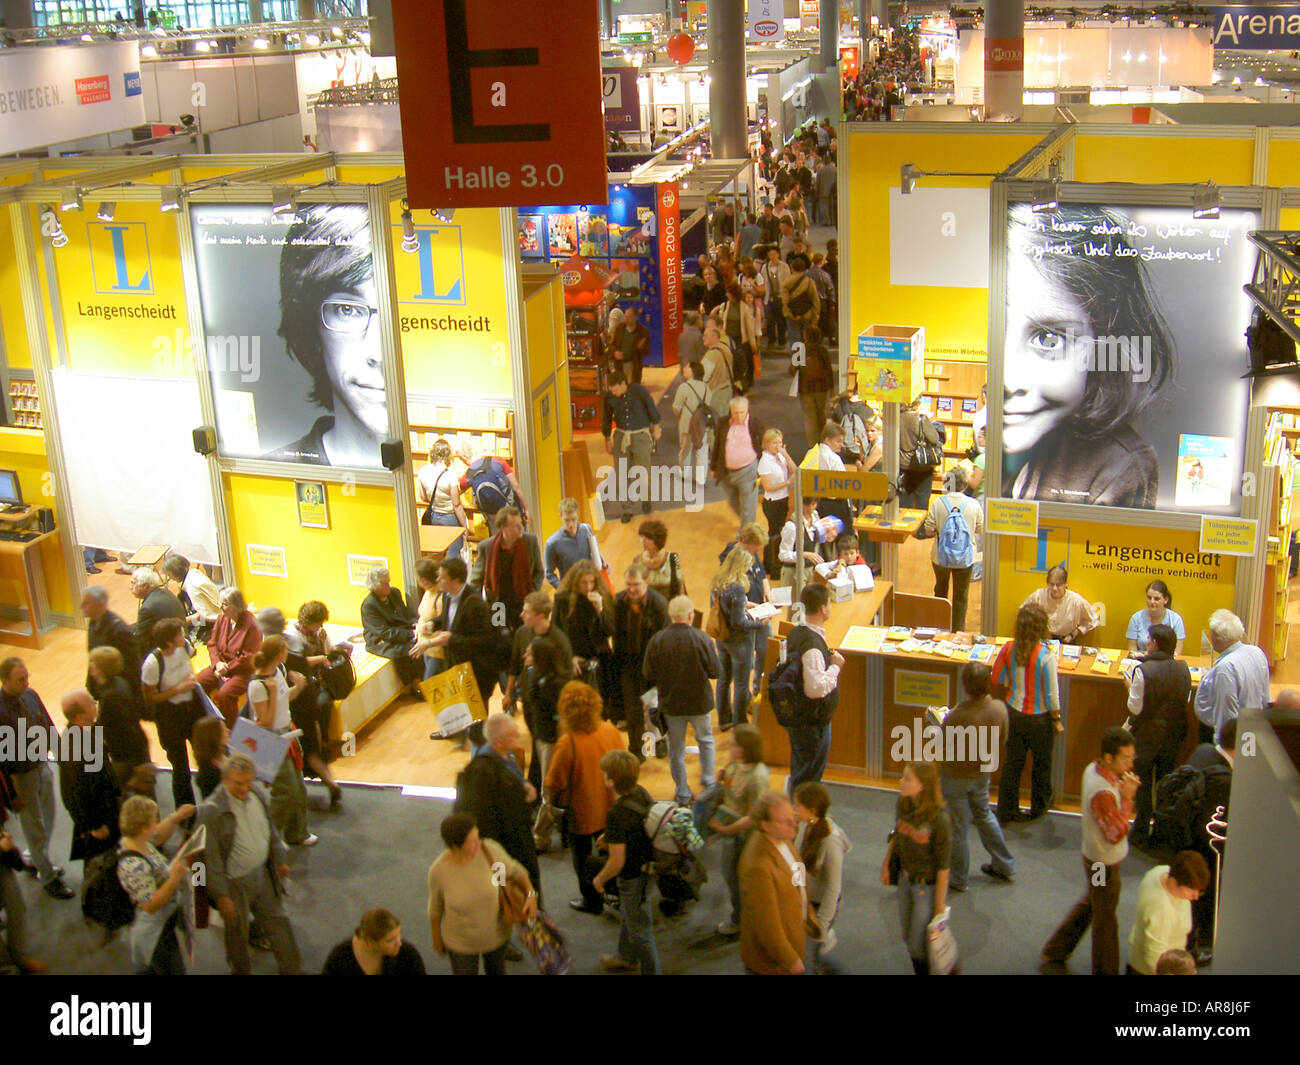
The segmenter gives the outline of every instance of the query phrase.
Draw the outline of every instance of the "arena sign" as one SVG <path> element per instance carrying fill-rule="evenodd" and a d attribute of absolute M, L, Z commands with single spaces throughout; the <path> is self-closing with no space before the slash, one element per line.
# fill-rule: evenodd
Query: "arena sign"
<path fill-rule="evenodd" d="M 1273 6 L 1269 5 L 1249 5 L 1245 6 L 1210 6 L 1203 9 L 1211 16 L 1212 40 L 1216 47 L 1255 50 L 1280 49 L 1292 50 L 1300 48 L 1300 5 Z"/>

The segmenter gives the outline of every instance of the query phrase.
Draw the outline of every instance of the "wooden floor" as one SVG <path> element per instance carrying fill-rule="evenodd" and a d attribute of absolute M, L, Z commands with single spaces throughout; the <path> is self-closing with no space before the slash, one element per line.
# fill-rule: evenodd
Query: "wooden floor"
<path fill-rule="evenodd" d="M 405 697 L 374 720 L 357 737 L 355 752 L 339 758 L 332 767 L 340 781 L 450 788 L 468 756 L 446 741 L 429 740 L 434 718 L 425 703 Z M 717 554 L 736 531 L 736 518 L 725 503 L 707 504 L 701 512 L 668 511 L 655 514 L 668 528 L 668 545 L 682 560 L 688 590 L 699 608 L 706 599 L 708 584 L 717 565 Z M 85 684 L 86 639 L 84 630 L 59 628 L 47 633 L 40 651 L 0 646 L 0 657 L 16 652 L 28 665 L 33 686 L 61 726 L 60 696 Z M 637 521 L 624 525 L 615 520 L 606 524 L 597 536 L 619 588 L 622 568 L 642 548 L 636 535 Z M 930 543 L 912 540 L 901 546 L 898 590 L 931 594 Z M 132 624 L 137 612 L 128 577 L 115 574 L 116 563 L 103 563 L 103 573 L 87 578 L 110 589 L 110 607 Z M 666 760 L 650 760 L 643 771 L 642 781 L 657 797 L 673 794 Z M 1300 657 L 1280 663 L 1273 676 L 1274 694 L 1283 687 L 1300 686 Z M 657 399 L 674 376 L 672 370 L 647 369 L 645 382 Z M 602 437 L 593 434 L 581 438 L 591 451 L 594 469 L 605 463 Z M 978 618 L 982 600 L 982 583 L 974 583 L 970 591 L 969 617 Z M 146 724 L 156 764 L 166 765 L 152 725 Z M 1300 625 L 1300 597 L 1292 597 L 1288 621 Z M 698 760 L 691 755 L 687 762 L 693 785 L 698 783 Z M 844 777 L 845 783 L 879 783 L 851 773 Z M 207 665 L 206 651 L 200 648 L 196 669 Z M 280 604 L 291 617 L 297 604 Z M 492 709 L 500 709 L 500 695 L 492 700 Z M 784 777 L 774 772 L 774 784 Z"/>

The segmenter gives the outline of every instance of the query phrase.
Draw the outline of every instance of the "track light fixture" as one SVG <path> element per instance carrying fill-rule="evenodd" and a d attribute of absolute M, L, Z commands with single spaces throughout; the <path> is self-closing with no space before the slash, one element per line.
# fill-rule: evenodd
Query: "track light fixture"
<path fill-rule="evenodd" d="M 103 201 L 98 205 L 96 213 L 99 220 L 106 222 L 113 222 L 115 214 L 115 203 L 110 201 Z"/>
<path fill-rule="evenodd" d="M 407 199 L 403 197 L 402 202 L 401 221 L 403 236 L 401 247 L 405 252 L 414 253 L 419 250 L 419 244 L 415 229 L 412 213 Z"/>
<path fill-rule="evenodd" d="M 1033 213 L 1048 213 L 1056 211 L 1059 207 L 1059 186 L 1057 180 L 1035 183 L 1033 196 L 1032 209 Z"/>
<path fill-rule="evenodd" d="M 62 227 L 57 214 L 51 206 L 43 206 L 40 216 L 41 232 L 48 237 L 53 248 L 61 248 L 68 243 L 68 238 Z"/>
<path fill-rule="evenodd" d="M 917 180 L 916 171 L 911 163 L 904 163 L 901 168 L 901 190 L 902 194 L 907 195 L 911 194 L 915 189 Z"/>
<path fill-rule="evenodd" d="M 84 205 L 82 191 L 75 187 L 62 197 L 61 204 L 61 210 L 66 211 L 81 211 Z"/>
<path fill-rule="evenodd" d="M 296 209 L 296 201 L 293 188 L 289 186 L 274 186 L 272 190 L 272 208 L 275 215 L 293 214 Z"/>
<path fill-rule="evenodd" d="M 1220 191 L 1218 186 L 1211 180 L 1202 185 L 1193 186 L 1192 195 L 1193 218 L 1199 220 L 1211 220 L 1220 218 Z"/>
<path fill-rule="evenodd" d="M 179 185 L 162 186 L 160 207 L 163 212 L 174 212 L 180 210 L 182 203 L 182 189 Z"/>

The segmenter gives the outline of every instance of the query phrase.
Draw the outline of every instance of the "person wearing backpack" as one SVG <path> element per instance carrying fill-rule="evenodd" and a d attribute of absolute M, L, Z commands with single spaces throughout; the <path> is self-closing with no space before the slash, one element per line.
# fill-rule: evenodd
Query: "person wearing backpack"
<path fill-rule="evenodd" d="M 608 849 L 608 861 L 592 881 L 595 892 L 603 892 L 607 883 L 616 877 L 618 882 L 620 933 L 617 953 L 601 957 L 601 966 L 604 971 L 659 975 L 659 963 L 648 896 L 650 878 L 645 868 L 654 860 L 653 844 L 645 829 L 645 818 L 654 800 L 638 782 L 640 762 L 630 751 L 612 749 L 602 756 L 599 763 L 606 785 L 618 797 L 607 813 L 604 841 Z"/>
<path fill-rule="evenodd" d="M 458 449 L 458 455 L 466 467 L 466 471 L 459 481 L 459 492 L 471 491 L 474 504 L 491 528 L 495 528 L 497 512 L 505 506 L 514 506 L 519 510 L 528 525 L 528 511 L 522 487 L 509 462 L 484 453 L 480 455 L 474 444 L 467 441 Z"/>
<path fill-rule="evenodd" d="M 826 640 L 825 627 L 831 612 L 830 587 L 822 584 L 810 584 L 801 589 L 800 600 L 804 614 L 804 622 L 792 628 L 787 638 L 785 659 L 769 676 L 769 701 L 773 700 L 773 686 L 777 685 L 787 693 L 789 710 L 778 713 L 778 720 L 788 732 L 790 743 L 790 770 L 786 786 L 789 794 L 806 780 L 820 780 L 828 758 L 831 740 L 831 720 L 838 703 L 838 678 L 845 661 L 839 652 L 830 650 Z M 782 700 L 778 691 L 776 701 Z"/>
<path fill-rule="evenodd" d="M 1146 643 L 1147 655 L 1128 680 L 1129 727 L 1138 745 L 1134 771 L 1142 781 L 1135 800 L 1135 822 L 1129 838 L 1132 845 L 1144 847 L 1149 843 L 1154 794 L 1161 779 L 1173 769 L 1187 729 L 1187 715 L 1191 684 L 1189 668 L 1185 662 L 1174 658 L 1177 636 L 1173 627 L 1156 623 L 1148 629 Z"/>
<path fill-rule="evenodd" d="M 786 334 L 793 351 L 795 345 L 803 342 L 807 328 L 817 324 L 820 313 L 820 301 L 814 281 L 806 273 L 809 263 L 807 257 L 801 254 L 792 256 L 789 261 L 791 276 L 781 288 L 781 300 L 786 323 Z M 817 335 L 820 343 L 820 331 Z"/>
<path fill-rule="evenodd" d="M 713 395 L 705 380 L 705 371 L 701 361 L 682 362 L 681 370 L 682 380 L 673 396 L 672 409 L 678 416 L 679 462 L 684 476 L 702 484 L 707 476 L 707 457 L 716 418 L 712 409 Z"/>
<path fill-rule="evenodd" d="M 189 874 L 189 860 L 179 857 L 169 861 L 158 848 L 165 843 L 177 827 L 195 813 L 195 806 L 187 804 L 160 822 L 156 802 L 141 796 L 133 796 L 124 803 L 119 815 L 121 842 L 115 863 L 109 867 L 136 911 L 130 934 L 130 958 L 143 975 L 185 975 L 186 965 L 179 937 L 182 921 L 177 891 Z"/>
<path fill-rule="evenodd" d="M 936 538 L 930 555 L 935 579 L 934 596 L 947 599 L 951 580 L 953 609 L 951 626 L 952 632 L 965 630 L 969 587 L 974 566 L 975 540 L 983 534 L 983 510 L 977 502 L 965 493 L 967 481 L 965 473 L 958 467 L 945 474 L 945 494 L 933 499 L 921 528 L 915 533 L 918 539 Z"/>

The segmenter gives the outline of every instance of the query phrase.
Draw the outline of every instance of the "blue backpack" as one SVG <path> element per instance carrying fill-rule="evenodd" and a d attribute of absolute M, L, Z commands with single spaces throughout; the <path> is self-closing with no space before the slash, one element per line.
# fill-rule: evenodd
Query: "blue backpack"
<path fill-rule="evenodd" d="M 512 487 L 501 466 L 489 457 L 482 457 L 469 467 L 466 474 L 470 484 L 476 508 L 490 521 L 500 509 L 508 505 L 517 505 Z"/>
<path fill-rule="evenodd" d="M 974 561 L 974 551 L 972 533 L 959 505 L 952 505 L 938 537 L 936 562 L 940 566 L 952 569 L 964 569 L 972 566 Z"/>

